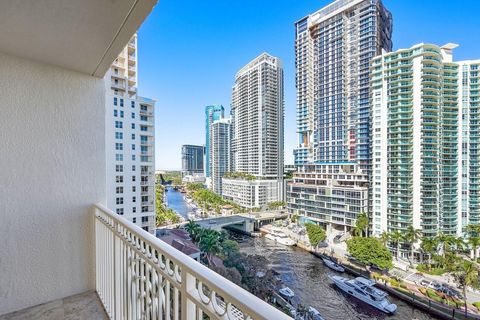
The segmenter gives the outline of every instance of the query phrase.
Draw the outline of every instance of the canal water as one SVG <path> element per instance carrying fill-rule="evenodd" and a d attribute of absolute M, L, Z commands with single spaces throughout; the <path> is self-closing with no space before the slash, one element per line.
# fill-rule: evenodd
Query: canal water
<path fill-rule="evenodd" d="M 412 320 L 430 320 L 435 318 L 420 310 L 412 307 L 404 302 L 389 296 L 390 301 L 398 305 L 396 315 L 389 316 L 351 297 L 347 296 L 333 286 L 327 275 L 337 274 L 326 267 L 320 259 L 303 250 L 296 247 L 288 247 L 280 245 L 266 238 L 253 238 L 236 235 L 235 239 L 239 240 L 241 251 L 250 254 L 257 254 L 266 257 L 269 262 L 269 267 L 278 272 L 284 284 L 291 288 L 295 293 L 299 302 L 306 306 L 312 306 L 318 310 L 326 320 L 345 320 L 362 319 L 375 320 L 379 319 Z M 181 193 L 170 188 L 167 193 L 168 207 L 173 209 L 186 218 L 191 210 L 185 202 Z"/>
<path fill-rule="evenodd" d="M 334 287 L 327 275 L 339 275 L 336 272 L 326 267 L 320 259 L 305 251 L 296 247 L 287 247 L 265 238 L 259 238 L 239 237 L 241 251 L 250 254 L 257 254 L 266 257 L 269 262 L 269 266 L 279 273 L 283 283 L 294 291 L 300 303 L 306 306 L 312 306 L 318 310 L 326 320 L 381 319 L 410 320 L 415 319 L 419 320 L 436 319 L 428 314 L 407 304 L 403 301 L 390 296 L 389 300 L 398 306 L 396 314 L 389 316 L 378 310 L 352 297 L 346 295 Z"/>
<path fill-rule="evenodd" d="M 188 213 L 192 212 L 192 210 L 187 204 L 183 197 L 183 194 L 178 191 L 174 190 L 171 186 L 166 188 L 166 192 L 167 204 L 168 208 L 170 208 L 174 210 L 179 214 L 186 219 L 188 219 Z"/>

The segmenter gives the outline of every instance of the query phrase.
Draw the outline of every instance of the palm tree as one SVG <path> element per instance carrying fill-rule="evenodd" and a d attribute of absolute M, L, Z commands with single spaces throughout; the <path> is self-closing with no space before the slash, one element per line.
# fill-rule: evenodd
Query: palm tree
<path fill-rule="evenodd" d="M 475 237 L 479 237 L 480 235 L 480 224 L 468 224 L 465 229 L 467 233 L 471 236 Z"/>
<path fill-rule="evenodd" d="M 212 230 L 204 229 L 200 237 L 199 244 L 200 248 L 205 254 L 208 264 L 211 265 L 212 261 L 212 256 L 220 252 L 221 251 L 220 244 L 220 235 L 218 231 Z"/>
<path fill-rule="evenodd" d="M 396 258 L 398 261 L 398 257 L 400 248 L 400 242 L 405 239 L 404 238 L 403 234 L 398 230 L 397 230 L 390 234 L 390 238 L 393 244 L 396 244 Z"/>
<path fill-rule="evenodd" d="M 420 238 L 422 234 L 420 229 L 416 229 L 411 225 L 409 225 L 405 234 L 405 239 L 409 244 L 410 242 L 410 262 L 412 265 L 413 261 L 414 245 Z"/>
<path fill-rule="evenodd" d="M 466 291 L 467 286 L 475 287 L 479 287 L 479 278 L 478 273 L 479 271 L 474 263 L 470 261 L 466 260 L 461 260 L 456 266 L 454 274 L 454 277 L 460 286 L 463 290 L 464 303 L 465 307 L 465 314 L 467 314 L 467 310 Z"/>
<path fill-rule="evenodd" d="M 431 237 L 423 237 L 421 240 L 421 247 L 422 251 L 428 255 L 428 269 L 431 270 L 431 263 L 432 257 L 435 253 L 437 251 L 438 243 L 436 239 Z"/>
<path fill-rule="evenodd" d="M 442 257 L 445 258 L 447 253 L 451 252 L 451 250 L 455 245 L 457 241 L 455 237 L 450 235 L 446 235 L 442 233 L 439 233 L 437 237 L 438 242 L 441 246 L 442 250 Z"/>
<path fill-rule="evenodd" d="M 363 212 L 358 215 L 354 229 L 355 236 L 356 235 L 362 235 L 362 232 L 364 232 L 366 238 L 368 235 L 368 233 L 369 219 L 366 213 Z"/>
<path fill-rule="evenodd" d="M 197 241 L 197 238 L 200 232 L 201 228 L 196 222 L 192 220 L 188 220 L 188 222 L 184 227 L 185 229 L 189 234 L 192 240 L 195 242 Z"/>
<path fill-rule="evenodd" d="M 380 238 L 381 243 L 385 246 L 386 246 L 388 241 L 390 237 L 389 233 L 385 231 L 381 233 Z"/>
<path fill-rule="evenodd" d="M 470 248 L 473 252 L 473 258 L 476 262 L 477 258 L 477 252 L 478 248 L 480 245 L 480 237 L 474 236 L 472 236 L 468 238 L 468 243 L 470 247 Z"/>

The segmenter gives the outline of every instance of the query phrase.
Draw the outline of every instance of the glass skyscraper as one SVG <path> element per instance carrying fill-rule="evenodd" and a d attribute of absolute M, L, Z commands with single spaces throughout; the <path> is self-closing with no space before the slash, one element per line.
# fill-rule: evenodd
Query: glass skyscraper
<path fill-rule="evenodd" d="M 221 105 L 210 105 L 205 107 L 205 130 L 206 134 L 205 151 L 205 174 L 206 178 L 211 177 L 211 161 L 210 157 L 211 149 L 210 143 L 211 139 L 211 126 L 213 122 L 224 118 L 224 107 Z"/>
<path fill-rule="evenodd" d="M 339 0 L 300 20 L 295 24 L 296 76 L 297 100 L 297 119 L 298 147 L 294 150 L 295 164 L 334 162 L 357 162 L 362 169 L 369 170 L 370 156 L 370 133 L 369 74 L 370 60 L 383 51 L 391 51 L 392 17 L 379 0 Z"/>

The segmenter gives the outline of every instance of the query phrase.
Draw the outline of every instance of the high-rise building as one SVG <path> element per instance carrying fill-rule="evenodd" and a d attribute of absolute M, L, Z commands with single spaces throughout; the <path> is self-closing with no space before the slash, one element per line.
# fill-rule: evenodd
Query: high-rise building
<path fill-rule="evenodd" d="M 107 206 L 118 214 L 123 215 L 130 220 L 149 232 L 153 232 L 155 228 L 155 194 L 154 185 L 155 181 L 154 168 L 154 109 L 155 101 L 137 96 L 137 36 L 135 35 L 129 42 L 111 66 L 105 77 L 106 93 L 106 141 L 107 173 Z"/>
<path fill-rule="evenodd" d="M 479 89 L 480 83 L 480 60 L 475 61 L 453 62 L 452 51 L 457 45 L 450 44 L 440 47 L 428 44 L 419 44 L 409 48 L 383 54 L 372 60 L 371 79 L 373 114 L 372 148 L 373 152 L 372 195 L 372 231 L 377 235 L 384 231 L 405 231 L 409 225 L 421 230 L 425 237 L 435 236 L 439 233 L 461 236 L 464 228 L 468 223 L 478 223 L 480 217 L 479 198 L 479 159 L 477 151 L 479 134 L 478 109 L 480 105 Z"/>
<path fill-rule="evenodd" d="M 198 176 L 204 174 L 204 150 L 205 150 L 204 146 L 192 145 L 182 145 L 181 151 L 182 161 L 182 177 L 189 176 Z"/>
<path fill-rule="evenodd" d="M 214 121 L 219 120 L 224 118 L 224 107 L 221 105 L 210 105 L 205 107 L 205 130 L 206 134 L 205 147 L 205 176 L 210 179 L 211 175 L 211 163 L 210 156 L 211 152 L 210 148 L 210 144 L 211 126 Z"/>
<path fill-rule="evenodd" d="M 232 164 L 231 157 L 231 119 L 225 119 L 215 120 L 211 126 L 210 146 L 211 172 L 211 186 L 214 192 L 218 194 L 222 194 L 222 178 L 224 174 L 232 170 L 231 165 Z"/>
<path fill-rule="evenodd" d="M 232 95 L 232 124 L 233 136 L 232 143 L 233 171 L 250 175 L 259 180 L 275 180 L 278 184 L 282 185 L 284 158 L 283 154 L 284 148 L 284 109 L 283 86 L 283 68 L 280 60 L 266 53 L 263 53 L 243 67 L 236 75 Z M 238 184 L 244 184 L 241 174 L 234 178 L 223 179 L 231 186 Z M 259 206 L 266 205 L 267 197 L 260 196 L 261 201 L 246 201 L 250 203 L 255 203 Z M 236 202 L 236 197 L 242 197 L 241 193 L 229 194 L 224 194 L 224 196 Z M 274 200 L 270 196 L 269 200 L 276 201 L 282 199 L 281 187 L 277 187 L 277 194 Z M 255 184 L 253 180 L 246 180 L 249 184 Z"/>
<path fill-rule="evenodd" d="M 362 169 L 369 169 L 370 157 L 370 138 L 369 72 L 370 60 L 384 50 L 391 51 L 392 17 L 382 4 L 381 0 L 338 0 L 295 23 L 296 78 L 297 100 L 297 121 L 298 147 L 294 150 L 295 164 L 330 162 L 357 162 Z"/>

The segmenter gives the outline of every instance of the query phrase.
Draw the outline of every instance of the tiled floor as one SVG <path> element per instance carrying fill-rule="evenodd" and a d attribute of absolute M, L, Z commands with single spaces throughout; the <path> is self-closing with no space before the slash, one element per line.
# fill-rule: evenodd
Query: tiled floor
<path fill-rule="evenodd" d="M 53 301 L 1 316 L 0 315 L 0 320 L 91 320 L 108 320 L 108 317 L 104 310 L 102 305 L 95 291 L 90 291 L 88 292 Z"/>

